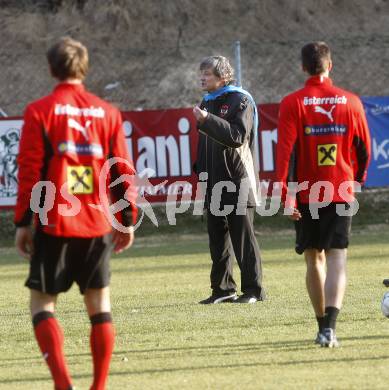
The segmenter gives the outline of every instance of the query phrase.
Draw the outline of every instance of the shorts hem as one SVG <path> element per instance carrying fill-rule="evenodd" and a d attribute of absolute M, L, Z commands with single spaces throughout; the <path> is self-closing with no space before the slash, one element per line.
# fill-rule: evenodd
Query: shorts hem
<path fill-rule="evenodd" d="M 51 295 L 57 295 L 61 293 L 65 293 L 70 290 L 71 287 L 67 288 L 68 289 L 52 290 L 44 289 L 39 286 L 29 284 L 28 280 L 27 282 L 25 282 L 24 286 L 30 290 L 34 290 L 40 292 L 44 294 Z"/>

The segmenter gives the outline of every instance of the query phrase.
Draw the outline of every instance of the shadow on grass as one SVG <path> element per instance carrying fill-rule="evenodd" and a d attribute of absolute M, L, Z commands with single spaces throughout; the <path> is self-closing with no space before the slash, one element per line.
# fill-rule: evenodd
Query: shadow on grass
<path fill-rule="evenodd" d="M 173 234 L 161 235 L 157 233 L 153 234 L 148 237 L 142 237 L 135 241 L 135 246 L 119 255 L 113 255 L 113 261 L 130 261 L 135 258 L 179 256 L 194 255 L 203 255 L 209 257 L 208 239 L 207 234 L 196 232 L 182 234 Z M 264 236 L 256 237 L 262 251 L 288 251 L 288 257 L 296 256 L 294 249 L 294 233 L 287 232 L 283 235 L 276 234 L 276 241 L 274 237 L 275 232 L 267 231 Z M 378 231 L 367 231 L 363 240 L 356 236 L 351 238 L 351 248 L 366 244 L 373 245 L 387 245 L 387 241 L 382 229 Z M 0 259 L 0 265 L 20 265 L 27 264 L 26 260 L 19 257 L 12 245 L 7 249 L 7 253 L 2 255 Z M 278 260 L 270 260 L 272 264 L 282 263 L 289 260 L 282 259 Z M 356 256 L 350 253 L 352 259 L 356 258 L 366 259 L 363 255 Z M 387 254 L 377 253 L 374 257 L 383 257 Z"/>
<path fill-rule="evenodd" d="M 28 274 L 28 270 L 26 269 L 25 271 L 21 271 L 15 274 L 0 274 L 0 280 L 9 281 L 13 281 L 17 280 L 26 279 L 26 278 Z M 21 286 L 23 286 L 22 284 Z"/>
<path fill-rule="evenodd" d="M 256 367 L 268 367 L 301 365 L 310 364 L 308 365 L 317 364 L 342 363 L 361 362 L 365 362 L 389 359 L 389 355 L 376 356 L 372 357 L 329 358 L 328 354 L 323 355 L 322 359 L 312 359 L 277 362 L 264 362 L 263 360 L 250 363 L 238 363 L 222 364 L 218 365 L 212 364 L 198 366 L 152 369 L 133 370 L 123 371 L 111 371 L 109 375 L 112 376 L 124 376 L 150 374 L 198 371 L 207 370 L 230 369 Z M 43 377 L 23 378 L 13 378 L 0 380 L 0 384 L 23 383 L 49 380 L 48 376 Z M 91 378 L 92 374 L 76 374 L 71 376 L 75 379 Z"/>
<path fill-rule="evenodd" d="M 5 266 L 5 265 L 9 266 L 10 265 L 21 266 L 25 265 L 27 270 L 28 264 L 28 260 L 27 262 L 24 258 L 23 260 L 18 254 L 17 256 L 16 249 L 14 254 L 5 256 L 0 259 L 0 266 Z"/>
<path fill-rule="evenodd" d="M 206 351 L 213 350 L 228 349 L 228 351 L 237 350 L 241 351 L 256 350 L 267 348 L 281 349 L 287 351 L 291 349 L 295 350 L 300 349 L 315 349 L 322 350 L 318 346 L 314 345 L 312 339 L 307 340 L 280 341 L 276 342 L 248 343 L 221 345 L 194 346 L 192 347 L 158 348 L 139 350 L 123 350 L 115 351 L 114 355 L 136 354 L 141 353 L 149 354 L 155 352 L 164 352 L 197 351 L 205 350 Z M 350 337 L 345 337 L 341 339 L 342 342 L 346 341 L 367 340 L 375 340 L 388 339 L 387 335 L 371 335 L 373 336 Z M 79 356 L 76 353 L 75 356 Z"/>
<path fill-rule="evenodd" d="M 222 344 L 196 346 L 192 346 L 165 348 L 152 348 L 114 351 L 113 356 L 131 355 L 157 353 L 172 352 L 209 351 L 218 351 L 227 350 L 231 352 L 235 351 L 240 352 L 267 349 L 280 349 L 286 352 L 291 350 L 306 349 L 314 349 L 324 351 L 329 349 L 323 349 L 313 344 L 312 339 L 306 340 L 300 340 L 254 343 Z M 373 340 L 384 340 L 388 341 L 387 335 L 382 334 L 356 337 L 358 336 L 348 337 L 342 337 L 341 342 L 350 341 Z M 11 362 L 40 361 L 44 362 L 40 356 L 24 356 L 19 358 L 0 358 L 0 366 Z M 380 357 L 375 356 L 370 358 L 365 357 L 357 358 L 346 358 L 332 359 L 335 361 L 351 361 L 366 360 L 389 359 L 389 355 L 385 355 Z M 74 353 L 66 354 L 66 358 L 87 357 L 91 356 L 89 352 L 85 353 Z M 312 359 L 305 361 L 292 361 L 291 364 L 297 363 L 316 362 Z M 284 365 L 288 362 L 272 363 L 273 364 L 261 363 L 256 364 L 268 365 L 277 364 Z M 228 365 L 222 365 L 219 367 L 228 367 Z M 326 357 L 325 361 L 332 361 Z M 317 363 L 323 360 L 318 358 Z M 206 368 L 209 366 L 199 367 L 200 368 Z M 38 380 L 42 378 L 35 378 Z"/>

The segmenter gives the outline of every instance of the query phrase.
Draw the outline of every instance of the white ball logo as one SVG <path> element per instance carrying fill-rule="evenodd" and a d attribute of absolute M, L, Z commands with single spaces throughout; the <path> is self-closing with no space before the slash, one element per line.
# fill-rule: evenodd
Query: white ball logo
<path fill-rule="evenodd" d="M 384 316 L 389 318 L 389 291 L 387 291 L 383 296 L 381 303 L 381 310 Z"/>

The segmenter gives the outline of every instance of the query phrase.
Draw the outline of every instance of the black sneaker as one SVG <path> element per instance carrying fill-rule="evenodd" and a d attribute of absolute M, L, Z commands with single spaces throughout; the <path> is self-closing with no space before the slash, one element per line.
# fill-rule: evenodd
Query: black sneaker
<path fill-rule="evenodd" d="M 259 300 L 255 295 L 251 294 L 244 294 L 240 296 L 235 300 L 234 299 L 234 303 L 241 303 L 250 304 L 255 303 Z"/>
<path fill-rule="evenodd" d="M 217 304 L 222 303 L 233 302 L 237 299 L 237 295 L 236 292 L 230 292 L 232 293 L 227 293 L 223 295 L 217 294 L 213 294 L 209 297 L 199 302 L 201 304 Z"/>
<path fill-rule="evenodd" d="M 384 279 L 383 282 L 383 284 L 387 287 L 389 287 L 389 279 Z"/>

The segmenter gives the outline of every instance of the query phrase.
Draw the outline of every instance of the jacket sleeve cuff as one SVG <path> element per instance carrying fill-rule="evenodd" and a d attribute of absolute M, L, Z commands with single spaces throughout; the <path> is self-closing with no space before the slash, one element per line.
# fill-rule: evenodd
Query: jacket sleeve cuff
<path fill-rule="evenodd" d="M 16 220 L 16 217 L 14 220 L 14 225 L 17 227 L 26 227 L 31 225 L 32 221 L 33 214 L 31 209 L 28 209 L 23 215 L 21 219 Z"/>
<path fill-rule="evenodd" d="M 123 226 L 128 227 L 135 225 L 137 217 L 137 207 L 133 204 L 131 202 L 131 205 L 121 211 L 120 216 L 121 223 Z"/>

